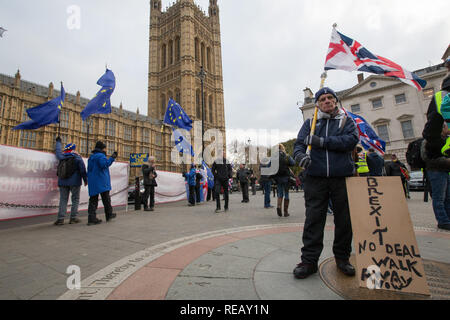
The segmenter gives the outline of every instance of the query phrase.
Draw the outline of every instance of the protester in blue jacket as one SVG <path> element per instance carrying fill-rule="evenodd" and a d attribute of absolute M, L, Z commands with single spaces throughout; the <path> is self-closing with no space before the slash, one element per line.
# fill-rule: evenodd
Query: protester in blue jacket
<path fill-rule="evenodd" d="M 61 141 L 60 137 L 56 137 L 55 152 L 56 156 L 59 161 L 58 169 L 58 184 L 60 195 L 59 208 L 57 220 L 54 224 L 58 226 L 63 225 L 68 203 L 69 195 L 71 193 L 72 206 L 71 204 L 70 224 L 80 223 L 80 221 L 77 217 L 82 181 L 83 179 L 85 187 L 87 184 L 86 168 L 81 156 L 75 153 L 76 145 L 71 143 L 66 145 L 63 151 L 61 151 Z"/>
<path fill-rule="evenodd" d="M 294 146 L 294 158 L 305 170 L 304 191 L 305 195 L 306 217 L 303 235 L 303 244 L 301 261 L 294 270 L 295 277 L 301 279 L 305 278 L 317 271 L 319 258 L 323 248 L 323 239 L 329 201 L 331 199 L 333 205 L 335 228 L 335 237 L 333 247 L 333 251 L 338 269 L 346 275 L 355 276 L 355 270 L 349 261 L 351 251 L 352 233 L 346 185 L 346 178 L 355 175 L 355 167 L 352 152 L 358 143 L 359 138 L 355 123 L 337 106 L 338 98 L 334 91 L 328 88 L 323 88 L 315 94 L 315 102 L 319 109 L 316 129 L 314 134 L 310 136 L 311 121 L 305 121 L 299 133 Z M 308 145 L 313 146 L 310 155 L 306 153 Z"/>
<path fill-rule="evenodd" d="M 189 172 L 183 173 L 183 176 L 188 183 L 189 189 L 189 197 L 188 202 L 189 200 L 189 206 L 195 206 L 196 199 L 195 198 L 196 193 L 195 189 L 196 183 L 196 169 L 194 165 L 192 164 Z"/>
<path fill-rule="evenodd" d="M 116 217 L 112 209 L 110 196 L 111 186 L 109 167 L 110 167 L 117 157 L 117 152 L 114 152 L 112 156 L 108 159 L 106 156 L 106 146 L 102 141 L 98 141 L 88 161 L 88 188 L 90 199 L 89 197 L 88 218 L 88 225 L 95 225 L 100 223 L 103 221 L 96 217 L 96 212 L 98 205 L 98 195 L 100 195 L 103 203 L 107 222 Z"/>

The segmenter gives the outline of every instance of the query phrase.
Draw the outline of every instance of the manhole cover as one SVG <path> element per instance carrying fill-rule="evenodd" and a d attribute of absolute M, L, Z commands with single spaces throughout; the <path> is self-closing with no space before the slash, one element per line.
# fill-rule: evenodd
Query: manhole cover
<path fill-rule="evenodd" d="M 431 297 L 426 296 L 395 292 L 383 290 L 370 290 L 366 288 L 359 287 L 359 283 L 357 277 L 348 277 L 344 275 L 337 269 L 334 258 L 329 258 L 322 263 L 319 268 L 320 276 L 327 286 L 339 295 L 345 299 L 354 300 L 441 300 L 450 300 L 450 264 L 428 260 L 423 260 L 423 262 Z M 349 261 L 356 267 L 355 257 L 353 254 Z"/>

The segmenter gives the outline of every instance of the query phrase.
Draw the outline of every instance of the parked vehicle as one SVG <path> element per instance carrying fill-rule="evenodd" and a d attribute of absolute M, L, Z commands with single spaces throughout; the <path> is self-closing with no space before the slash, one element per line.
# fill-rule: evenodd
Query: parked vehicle
<path fill-rule="evenodd" d="M 410 173 L 410 179 L 408 182 L 408 186 L 410 191 L 423 191 L 424 189 L 423 176 L 423 172 L 421 171 L 415 171 Z"/>

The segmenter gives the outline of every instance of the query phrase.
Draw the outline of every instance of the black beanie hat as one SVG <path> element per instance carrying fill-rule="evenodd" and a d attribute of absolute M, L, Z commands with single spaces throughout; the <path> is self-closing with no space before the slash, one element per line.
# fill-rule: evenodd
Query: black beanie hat
<path fill-rule="evenodd" d="M 102 150 L 106 148 L 106 146 L 102 141 L 98 141 L 95 146 L 95 150 L 96 149 Z"/>

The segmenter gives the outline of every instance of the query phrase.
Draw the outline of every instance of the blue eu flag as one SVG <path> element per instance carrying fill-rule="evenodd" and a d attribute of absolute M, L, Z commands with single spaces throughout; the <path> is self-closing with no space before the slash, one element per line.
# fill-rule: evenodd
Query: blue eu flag
<path fill-rule="evenodd" d="M 112 112 L 110 98 L 115 88 L 115 77 L 112 71 L 107 69 L 105 73 L 97 82 L 98 85 L 103 86 L 93 99 L 89 102 L 81 113 L 82 120 L 85 121 L 90 115 L 95 114 L 107 114 Z"/>
<path fill-rule="evenodd" d="M 175 145 L 178 151 L 182 153 L 190 153 L 191 156 L 195 156 L 192 145 L 188 142 L 181 132 L 177 129 L 173 128 L 173 133 Z"/>
<path fill-rule="evenodd" d="M 169 99 L 169 101 L 164 120 L 164 123 L 169 125 L 178 127 L 182 129 L 189 131 L 192 129 L 192 121 L 179 104 L 172 99 Z"/>
<path fill-rule="evenodd" d="M 63 86 L 61 83 L 61 93 L 58 97 L 36 107 L 30 108 L 26 111 L 31 120 L 24 122 L 13 128 L 13 130 L 32 130 L 37 129 L 44 126 L 59 122 L 59 115 L 64 103 L 65 99 L 65 91 Z"/>

